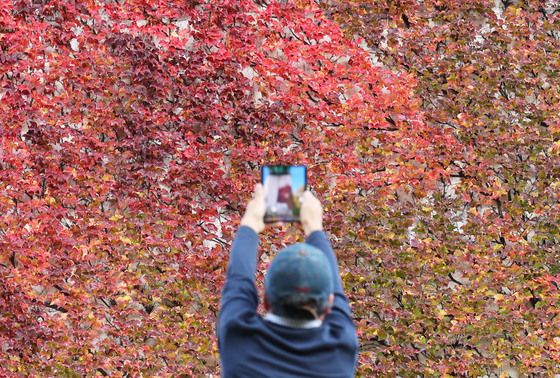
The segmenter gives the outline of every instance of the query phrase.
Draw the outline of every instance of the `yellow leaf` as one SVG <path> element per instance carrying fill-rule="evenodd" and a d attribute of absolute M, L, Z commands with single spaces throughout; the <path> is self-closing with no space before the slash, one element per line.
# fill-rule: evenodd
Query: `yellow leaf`
<path fill-rule="evenodd" d="M 131 244 L 134 242 L 131 239 L 125 236 L 123 236 L 119 239 L 126 244 Z"/>

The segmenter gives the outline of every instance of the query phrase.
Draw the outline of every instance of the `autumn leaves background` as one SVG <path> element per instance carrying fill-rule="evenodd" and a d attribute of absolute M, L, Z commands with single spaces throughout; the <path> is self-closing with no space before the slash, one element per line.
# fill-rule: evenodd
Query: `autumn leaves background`
<path fill-rule="evenodd" d="M 560 373 L 559 256 L 559 5 L 552 1 L 330 1 L 326 2 L 188 1 L 67 2 L 55 1 L 15 1 L 0 7 L 0 211 L 0 371 L 3 375 L 82 376 L 200 376 L 219 373 L 214 327 L 219 296 L 230 243 L 260 166 L 267 163 L 306 164 L 313 187 L 326 206 L 326 226 L 333 239 L 357 323 L 361 346 L 359 376 L 481 376 L 487 374 L 549 376 Z M 278 246 L 278 232 L 288 243 L 298 238 L 287 225 L 264 234 L 262 270 Z"/>

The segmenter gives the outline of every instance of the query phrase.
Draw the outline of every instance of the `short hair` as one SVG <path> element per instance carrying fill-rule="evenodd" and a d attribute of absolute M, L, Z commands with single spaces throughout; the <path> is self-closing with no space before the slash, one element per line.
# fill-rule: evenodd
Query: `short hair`
<path fill-rule="evenodd" d="M 324 313 L 325 313 L 328 307 L 328 303 L 321 303 L 312 297 L 311 299 L 298 303 L 278 303 L 271 307 L 272 312 L 276 315 L 298 320 L 313 320 Z"/>

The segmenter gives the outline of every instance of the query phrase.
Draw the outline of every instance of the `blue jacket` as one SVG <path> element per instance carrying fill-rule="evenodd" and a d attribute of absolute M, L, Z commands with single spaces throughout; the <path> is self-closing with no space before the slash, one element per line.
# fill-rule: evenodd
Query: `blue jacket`
<path fill-rule="evenodd" d="M 355 329 L 347 299 L 344 294 L 338 270 L 337 261 L 331 246 L 324 232 L 315 230 L 305 242 L 322 250 L 329 260 L 333 272 L 335 301 L 331 312 L 325 319 L 320 327 L 302 329 L 290 327 L 265 320 L 257 314 L 258 297 L 255 280 L 257 258 L 258 236 L 250 227 L 241 226 L 233 243 L 225 285 L 223 289 L 217 330 L 222 372 L 223 378 L 240 378 L 263 377 L 279 378 L 296 377 L 346 378 L 353 377 L 356 365 L 358 345 Z"/>

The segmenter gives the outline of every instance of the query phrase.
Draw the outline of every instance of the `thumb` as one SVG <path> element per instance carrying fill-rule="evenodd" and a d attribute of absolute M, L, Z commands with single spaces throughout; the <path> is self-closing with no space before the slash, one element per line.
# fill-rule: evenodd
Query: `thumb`
<path fill-rule="evenodd" d="M 302 195 L 301 200 L 302 198 L 302 205 L 304 202 L 308 202 L 308 203 L 314 199 L 315 197 L 311 191 L 310 190 L 306 190 Z"/>
<path fill-rule="evenodd" d="M 263 185 L 259 183 L 255 185 L 254 194 L 254 198 L 259 199 L 263 198 L 264 196 L 264 190 Z"/>

